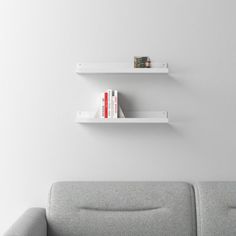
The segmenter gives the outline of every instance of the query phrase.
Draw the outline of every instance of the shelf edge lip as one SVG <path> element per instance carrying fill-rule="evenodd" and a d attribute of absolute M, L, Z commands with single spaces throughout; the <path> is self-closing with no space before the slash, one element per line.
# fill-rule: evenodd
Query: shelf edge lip
<path fill-rule="evenodd" d="M 92 71 L 76 70 L 76 73 L 79 74 L 168 74 L 169 72 L 169 70 L 167 69 L 163 70 L 157 71 L 154 70 L 146 71 L 131 71 L 133 70 L 128 71 L 124 70 L 125 71 L 120 70 L 122 71 Z"/>
<path fill-rule="evenodd" d="M 122 118 L 111 120 L 113 119 L 107 120 L 103 119 L 87 118 L 78 118 L 76 121 L 76 123 L 81 124 L 167 124 L 169 123 L 169 119 L 167 118 L 160 119 L 150 118 Z"/>
<path fill-rule="evenodd" d="M 75 122 L 78 123 L 168 123 L 169 119 L 168 111 L 159 110 L 155 111 L 126 111 L 127 117 L 123 118 L 115 118 L 117 119 L 111 118 L 102 118 L 98 117 L 96 112 L 86 111 L 81 111 L 81 110 L 76 112 L 76 118 Z"/>

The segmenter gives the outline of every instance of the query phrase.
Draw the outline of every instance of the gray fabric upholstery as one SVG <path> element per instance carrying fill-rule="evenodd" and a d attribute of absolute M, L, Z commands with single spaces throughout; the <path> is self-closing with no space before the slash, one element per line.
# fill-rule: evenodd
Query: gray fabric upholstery
<path fill-rule="evenodd" d="M 198 223 L 198 235 L 203 236 L 236 236 L 236 182 L 203 182 L 195 185 L 195 189 L 197 201 Z"/>
<path fill-rule="evenodd" d="M 47 211 L 48 229 L 48 236 L 192 236 L 196 234 L 195 207 L 193 190 L 190 185 L 185 183 L 167 182 L 69 182 L 61 182 L 53 185 L 50 194 L 49 207 Z"/>
<path fill-rule="evenodd" d="M 46 214 L 45 209 L 39 208 L 31 208 L 25 212 L 17 221 L 4 235 L 5 236 L 47 236 L 47 229 Z"/>

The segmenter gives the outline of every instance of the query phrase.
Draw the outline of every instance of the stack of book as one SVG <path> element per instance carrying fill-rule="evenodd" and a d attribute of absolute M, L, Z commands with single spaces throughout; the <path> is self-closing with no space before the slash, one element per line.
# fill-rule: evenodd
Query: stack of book
<path fill-rule="evenodd" d="M 134 68 L 150 68 L 151 66 L 151 61 L 149 57 L 134 57 Z"/>
<path fill-rule="evenodd" d="M 100 114 L 100 118 L 111 118 L 116 119 L 119 117 L 118 113 L 119 109 L 118 98 L 118 91 L 116 90 L 107 89 L 104 93 L 101 94 L 101 101 Z"/>

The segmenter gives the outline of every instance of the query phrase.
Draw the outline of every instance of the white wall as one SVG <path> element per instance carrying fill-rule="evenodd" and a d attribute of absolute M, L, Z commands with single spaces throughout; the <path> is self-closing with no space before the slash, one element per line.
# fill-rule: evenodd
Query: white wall
<path fill-rule="evenodd" d="M 218 180 L 236 180 L 235 164 L 236 98 L 236 41 L 235 14 L 236 0 L 206 0 L 191 1 L 187 0 L 118 0 L 86 0 L 27 0 L 0 0 L 0 178 L 0 231 L 4 230 L 29 206 L 45 206 L 50 185 L 55 181 L 66 180 L 166 180 L 183 181 Z M 108 88 L 117 88 L 122 94 L 123 109 L 152 110 L 168 110 L 170 115 L 170 125 L 83 126 L 74 124 L 75 112 L 79 109 L 95 110 L 98 93 Z M 77 61 L 122 62 L 133 60 L 133 55 L 149 55 L 153 60 L 168 62 L 170 66 L 170 76 L 117 76 L 92 76 L 80 77 L 75 74 L 75 65 Z"/>

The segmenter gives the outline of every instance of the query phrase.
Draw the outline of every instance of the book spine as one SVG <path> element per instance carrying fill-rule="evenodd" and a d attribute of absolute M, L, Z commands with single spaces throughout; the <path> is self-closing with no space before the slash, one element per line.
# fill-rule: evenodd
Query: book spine
<path fill-rule="evenodd" d="M 105 118 L 108 118 L 108 93 L 106 92 L 104 93 L 105 103 Z"/>
<path fill-rule="evenodd" d="M 105 94 L 103 93 L 102 92 L 101 97 L 100 112 L 100 118 L 105 118 Z"/>
<path fill-rule="evenodd" d="M 112 96 L 112 115 L 111 113 L 112 117 L 113 119 L 114 117 L 115 111 L 114 107 L 115 101 L 114 93 Z"/>
<path fill-rule="evenodd" d="M 114 91 L 113 100 L 113 118 L 116 118 L 114 119 L 118 118 L 118 91 L 116 90 Z"/>
<path fill-rule="evenodd" d="M 108 96 L 108 118 L 112 118 L 112 90 L 110 89 L 107 90 Z"/>

